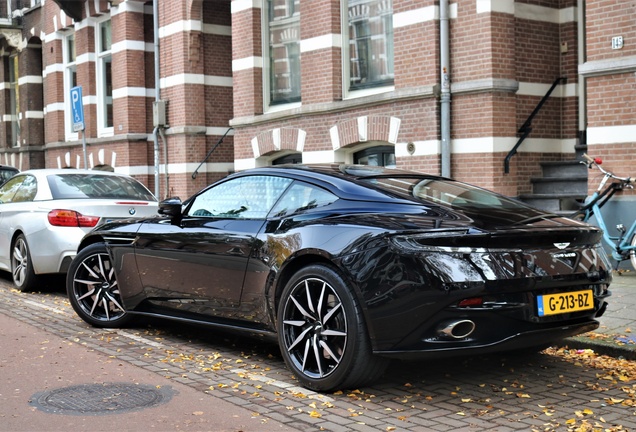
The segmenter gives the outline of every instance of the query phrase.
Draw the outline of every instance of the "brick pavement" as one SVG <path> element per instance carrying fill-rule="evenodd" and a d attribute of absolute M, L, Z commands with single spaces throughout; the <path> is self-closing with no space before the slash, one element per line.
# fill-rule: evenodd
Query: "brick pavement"
<path fill-rule="evenodd" d="M 459 430 L 525 431 L 564 430 L 585 424 L 598 425 L 605 429 L 636 430 L 635 383 L 615 377 L 608 380 L 611 371 L 584 366 L 580 363 L 544 353 L 526 356 L 505 355 L 424 362 L 395 362 L 385 376 L 371 387 L 332 394 L 317 394 L 300 387 L 286 369 L 276 346 L 196 327 L 164 322 L 150 322 L 138 327 L 118 330 L 96 329 L 87 325 L 75 315 L 62 292 L 56 290 L 25 294 L 11 289 L 8 281 L 0 279 L 0 314 L 47 332 L 51 337 L 104 358 L 112 359 L 151 374 L 166 385 L 188 386 L 214 409 L 221 404 L 240 407 L 268 422 L 269 427 L 279 426 L 295 430 L 362 431 L 436 431 Z M 51 430 L 56 430 L 65 417 L 49 413 Z M 0 417 L 12 408 L 5 403 L 0 409 Z M 94 379 L 100 382 L 109 379 L 98 374 Z M 190 430 L 202 430 L 201 426 L 191 425 Z M 11 402 L 26 404 L 26 399 Z M 162 430 L 159 424 L 153 430 Z M 207 430 L 218 430 L 211 426 Z"/>
<path fill-rule="evenodd" d="M 636 361 L 636 271 L 621 271 L 621 275 L 615 274 L 610 289 L 613 295 L 609 298 L 607 311 L 600 319 L 601 325 L 595 332 L 568 339 L 563 342 L 571 347 L 592 349 L 597 352 Z"/>

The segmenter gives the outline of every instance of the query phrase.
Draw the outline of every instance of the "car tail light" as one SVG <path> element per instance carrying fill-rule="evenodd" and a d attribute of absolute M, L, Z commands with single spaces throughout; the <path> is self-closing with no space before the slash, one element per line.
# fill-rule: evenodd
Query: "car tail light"
<path fill-rule="evenodd" d="M 96 216 L 85 216 L 78 212 L 71 210 L 57 209 L 49 212 L 48 217 L 49 223 L 54 226 L 77 227 L 82 227 L 91 228 L 96 226 L 100 218 Z"/>
<path fill-rule="evenodd" d="M 470 298 L 462 300 L 458 303 L 459 308 L 460 307 L 469 307 L 482 306 L 483 304 L 483 298 L 481 297 L 473 297 L 475 298 Z"/>
<path fill-rule="evenodd" d="M 391 237 L 391 242 L 402 251 L 415 253 L 424 252 L 453 253 L 461 253 L 465 254 L 486 252 L 485 247 L 489 236 L 481 233 L 471 233 L 469 229 L 454 229 L 452 230 L 435 230 L 424 233 L 402 234 Z"/>
<path fill-rule="evenodd" d="M 146 202 L 130 201 L 119 201 L 114 204 L 121 205 L 147 205 L 150 203 Z"/>

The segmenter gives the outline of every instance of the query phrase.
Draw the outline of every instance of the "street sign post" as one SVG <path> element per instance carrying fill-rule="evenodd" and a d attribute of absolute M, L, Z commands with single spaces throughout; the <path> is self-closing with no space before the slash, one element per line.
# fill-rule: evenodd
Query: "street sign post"
<path fill-rule="evenodd" d="M 82 131 L 85 129 L 84 118 L 83 104 L 82 97 L 82 86 L 72 87 L 70 91 L 73 128 L 72 126 L 74 132 Z"/>
<path fill-rule="evenodd" d="M 87 158 L 84 115 L 82 95 L 82 86 L 78 86 L 71 88 L 70 93 L 72 121 L 72 130 L 75 132 L 82 132 L 82 136 L 84 160 L 84 168 L 88 170 Z"/>

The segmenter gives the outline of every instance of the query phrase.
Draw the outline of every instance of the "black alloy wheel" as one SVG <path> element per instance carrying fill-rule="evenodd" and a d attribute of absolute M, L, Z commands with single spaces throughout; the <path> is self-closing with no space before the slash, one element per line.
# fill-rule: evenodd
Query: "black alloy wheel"
<path fill-rule="evenodd" d="M 120 297 L 119 288 L 112 263 L 105 244 L 99 243 L 88 246 L 79 252 L 72 262 L 67 275 L 67 292 L 71 305 L 78 315 L 86 322 L 96 327 L 113 328 L 121 327 L 128 323 L 131 318 L 124 308 Z"/>
<path fill-rule="evenodd" d="M 345 284 L 342 276 L 333 268 L 321 265 L 311 265 L 297 272 L 287 284 L 281 295 L 278 313 L 278 335 L 282 353 L 288 367 L 305 387 L 319 391 L 332 391 L 338 389 L 356 388 L 379 377 L 386 368 L 387 360 L 372 355 L 369 339 L 360 308 L 353 294 Z"/>

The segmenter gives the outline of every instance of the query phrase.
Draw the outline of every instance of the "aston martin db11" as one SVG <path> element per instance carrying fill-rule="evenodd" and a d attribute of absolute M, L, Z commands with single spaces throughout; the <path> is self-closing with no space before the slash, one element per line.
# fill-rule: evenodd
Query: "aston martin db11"
<path fill-rule="evenodd" d="M 393 169 L 348 165 L 310 166 L 292 165 L 252 169 L 230 175 L 184 201 L 174 197 L 159 203 L 160 217 L 106 223 L 85 236 L 67 274 L 67 289 L 71 304 L 82 319 L 97 327 L 119 327 L 140 316 L 160 317 L 273 338 L 279 343 L 286 364 L 304 386 L 321 391 L 355 388 L 380 377 L 391 358 L 412 359 L 539 348 L 552 342 L 596 329 L 610 293 L 611 265 L 600 243 L 601 231 L 596 227 L 532 208 L 516 200 L 452 179 Z"/>

